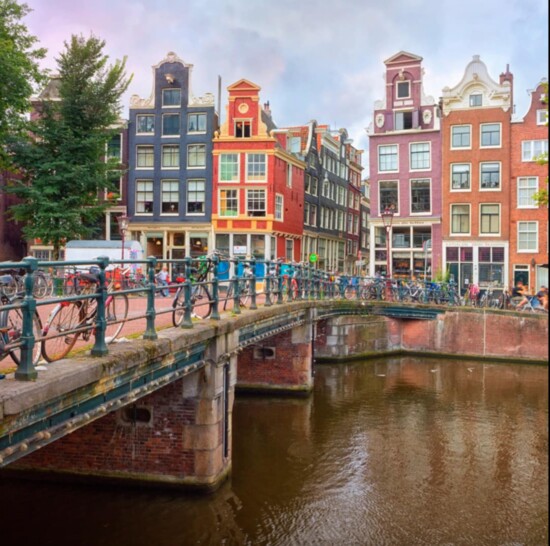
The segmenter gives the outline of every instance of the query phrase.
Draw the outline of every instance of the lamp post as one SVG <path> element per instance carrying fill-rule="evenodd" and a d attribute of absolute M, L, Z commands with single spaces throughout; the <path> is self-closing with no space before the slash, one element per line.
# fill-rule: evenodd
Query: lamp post
<path fill-rule="evenodd" d="M 121 259 L 124 260 L 125 234 L 126 236 L 127 229 L 128 231 L 129 220 L 128 216 L 124 215 L 119 215 L 121 216 L 117 216 L 117 220 L 118 224 L 119 232 L 121 236 L 122 242 L 122 254 Z"/>
<path fill-rule="evenodd" d="M 387 255 L 386 276 L 386 300 L 389 301 L 391 294 L 391 265 L 390 246 L 391 228 L 394 215 L 394 207 L 395 206 L 391 205 L 385 208 L 383 212 L 381 213 L 382 221 L 386 231 L 386 251 Z"/>

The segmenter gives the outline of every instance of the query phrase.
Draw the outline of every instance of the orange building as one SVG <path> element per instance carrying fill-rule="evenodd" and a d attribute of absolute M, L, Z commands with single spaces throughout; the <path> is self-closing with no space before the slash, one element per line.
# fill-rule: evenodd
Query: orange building
<path fill-rule="evenodd" d="M 293 139 L 288 131 L 277 129 L 272 120 L 268 102 L 260 107 L 260 87 L 243 79 L 228 87 L 229 97 L 225 121 L 214 138 L 213 153 L 213 202 L 212 225 L 215 236 L 215 248 L 232 256 L 247 256 L 259 259 L 273 259 L 282 257 L 288 260 L 300 261 L 303 228 L 304 186 L 304 172 L 305 164 L 293 150 Z"/>
<path fill-rule="evenodd" d="M 454 88 L 444 87 L 441 101 L 442 117 L 442 192 L 443 270 L 449 270 L 463 290 L 472 282 L 483 288 L 491 284 L 499 289 L 508 285 L 510 224 L 511 204 L 510 200 L 511 188 L 510 158 L 511 150 L 511 124 L 513 76 L 507 69 L 496 83 L 489 75 L 486 66 L 476 54 L 467 66 L 462 80 Z"/>
<path fill-rule="evenodd" d="M 543 80 L 531 94 L 531 103 L 528 111 L 521 121 L 512 123 L 511 130 L 512 141 L 511 152 L 511 204 L 512 208 L 510 234 L 510 277 L 514 283 L 520 280 L 534 291 L 543 286 L 548 286 L 548 206 L 538 206 L 533 199 L 533 194 L 539 190 L 547 187 L 548 175 L 548 164 L 540 165 L 536 160 L 543 154 L 548 154 L 548 107 L 547 102 L 548 84 Z"/>

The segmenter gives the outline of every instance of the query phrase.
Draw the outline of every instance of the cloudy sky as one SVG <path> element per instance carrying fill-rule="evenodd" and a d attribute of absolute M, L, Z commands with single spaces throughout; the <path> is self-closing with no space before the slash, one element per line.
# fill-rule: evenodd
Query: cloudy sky
<path fill-rule="evenodd" d="M 269 101 L 275 123 L 280 127 L 302 124 L 314 119 L 335 129 L 345 127 L 358 148 L 368 150 L 368 141 L 365 130 L 371 122 L 374 101 L 382 98 L 384 87 L 384 61 L 402 49 L 423 57 L 425 93 L 439 99 L 443 86 L 456 86 L 473 54 L 479 54 L 495 81 L 508 63 L 514 76 L 514 90 L 517 116 L 523 116 L 528 108 L 528 92 L 548 73 L 548 0 L 324 0 L 90 0 L 86 2 L 71 0 L 25 0 L 34 11 L 23 20 L 31 31 L 49 51 L 44 67 L 55 69 L 55 60 L 72 34 L 95 35 L 106 41 L 105 53 L 113 60 L 127 57 L 128 72 L 133 74 L 133 81 L 123 103 L 123 117 L 127 117 L 130 94 L 149 98 L 152 86 L 152 68 L 172 50 L 187 63 L 193 64 L 192 91 L 196 97 L 210 91 L 217 96 L 218 74 L 222 79 L 222 113 L 224 117 L 227 86 L 243 77 L 261 86 L 261 102 Z"/>

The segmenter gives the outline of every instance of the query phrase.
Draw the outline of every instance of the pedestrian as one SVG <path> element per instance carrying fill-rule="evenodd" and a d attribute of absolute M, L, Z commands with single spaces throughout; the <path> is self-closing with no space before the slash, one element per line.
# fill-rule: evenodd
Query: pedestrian
<path fill-rule="evenodd" d="M 162 287 L 160 292 L 163 297 L 169 297 L 168 282 L 168 269 L 166 265 L 157 273 L 156 277 L 157 283 Z"/>
<path fill-rule="evenodd" d="M 539 291 L 537 292 L 536 296 L 540 303 L 544 309 L 544 310 L 548 311 L 548 288 L 544 286 L 541 286 Z"/>
<path fill-rule="evenodd" d="M 521 309 L 530 302 L 528 296 L 527 298 L 528 292 L 528 288 L 524 285 L 522 281 L 518 281 L 512 291 L 512 298 L 516 298 L 520 297 L 522 298 L 516 306 L 516 309 Z"/>

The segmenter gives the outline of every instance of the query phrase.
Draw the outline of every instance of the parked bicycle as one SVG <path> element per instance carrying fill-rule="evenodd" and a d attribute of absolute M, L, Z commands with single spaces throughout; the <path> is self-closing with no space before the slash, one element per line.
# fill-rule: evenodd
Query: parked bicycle
<path fill-rule="evenodd" d="M 237 278 L 230 281 L 228 287 L 225 299 L 224 298 L 223 311 L 233 307 L 235 303 L 235 293 L 238 289 L 238 302 L 239 306 L 244 308 L 250 303 L 252 295 L 252 282 L 253 272 L 250 262 L 241 262 L 242 266 L 242 270 L 241 274 L 237 276 Z"/>
<path fill-rule="evenodd" d="M 21 344 L 23 336 L 23 312 L 21 307 L 23 300 L 21 293 L 11 296 L 6 295 L 3 290 L 11 281 L 11 275 L 0 275 L 0 361 L 9 355 L 15 364 L 19 365 L 21 361 Z M 41 349 L 40 339 L 42 327 L 39 315 L 35 312 L 33 318 L 33 333 L 35 340 L 32 357 L 32 363 L 37 364 L 40 359 Z M 14 308 L 6 309 L 7 306 L 15 306 Z"/>
<path fill-rule="evenodd" d="M 94 273 L 75 272 L 73 276 L 73 288 L 82 299 L 59 302 L 52 311 L 42 331 L 42 356 L 49 362 L 55 361 L 65 357 L 75 345 L 79 337 L 87 342 L 95 332 L 95 325 L 98 311 L 96 294 L 99 286 L 99 276 Z M 111 343 L 119 336 L 128 315 L 129 304 L 127 295 L 116 291 L 120 287 L 116 284 L 112 284 L 108 289 L 108 294 L 105 304 L 105 316 L 106 322 L 105 339 L 106 343 Z"/>
<path fill-rule="evenodd" d="M 23 270 L 19 270 L 14 269 L 10 270 L 4 270 L 2 286 L 2 292 L 9 297 L 13 297 L 18 293 L 24 292 L 25 274 L 27 273 Z M 53 283 L 50 276 L 40 270 L 34 272 L 33 283 L 33 296 L 37 299 L 41 299 L 51 294 L 53 290 Z"/>

